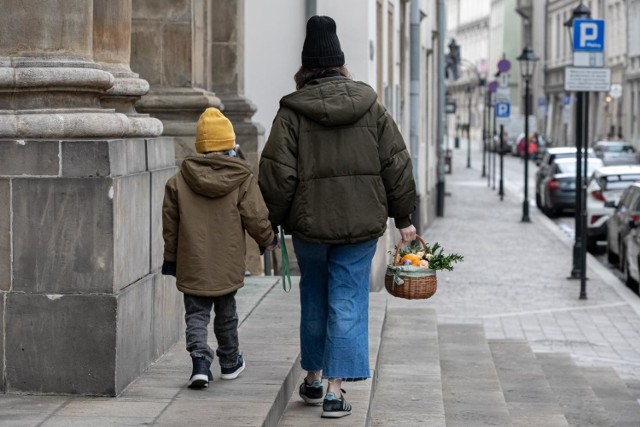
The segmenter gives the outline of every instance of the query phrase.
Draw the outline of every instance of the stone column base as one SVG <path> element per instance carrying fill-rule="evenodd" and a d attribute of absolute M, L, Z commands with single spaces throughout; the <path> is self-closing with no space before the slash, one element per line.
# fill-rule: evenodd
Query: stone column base
<path fill-rule="evenodd" d="M 160 275 L 162 261 L 161 210 L 165 182 L 175 173 L 173 140 L 168 138 L 104 140 L 0 140 L 0 312 L 0 347 L 3 392 L 105 395 L 112 396 L 120 392 L 178 339 L 183 328 L 181 295 L 175 288 L 174 280 Z"/>

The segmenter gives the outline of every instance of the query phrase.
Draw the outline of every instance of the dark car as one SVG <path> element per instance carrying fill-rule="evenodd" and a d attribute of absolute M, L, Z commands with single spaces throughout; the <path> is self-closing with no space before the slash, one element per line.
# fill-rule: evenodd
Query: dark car
<path fill-rule="evenodd" d="M 622 270 L 624 269 L 625 251 L 624 242 L 625 238 L 631 229 L 634 216 L 640 215 L 640 183 L 636 182 L 627 188 L 622 194 L 618 203 L 608 202 L 604 206 L 612 206 L 616 208 L 607 221 L 607 257 L 609 262 L 617 266 Z"/>
<path fill-rule="evenodd" d="M 632 215 L 629 225 L 630 229 L 629 231 L 623 240 L 624 254 L 624 258 L 621 260 L 622 268 L 626 281 L 627 286 L 637 293 L 639 292 L 640 274 L 640 215 Z"/>
<path fill-rule="evenodd" d="M 556 158 L 547 169 L 547 174 L 542 178 L 538 190 L 540 197 L 541 210 L 549 216 L 554 216 L 565 210 L 575 210 L 576 185 L 575 184 L 577 162 L 575 158 Z M 587 176 L 591 175 L 595 170 L 603 166 L 602 160 L 594 157 L 588 159 L 587 166 Z"/>
<path fill-rule="evenodd" d="M 536 204 L 538 208 L 542 209 L 540 188 L 542 180 L 549 172 L 549 168 L 555 159 L 566 158 L 575 158 L 577 149 L 574 147 L 550 147 L 545 152 L 540 162 L 537 162 L 539 167 L 536 173 L 535 178 L 536 200 Z M 589 149 L 587 152 L 589 157 L 595 157 L 593 150 Z"/>

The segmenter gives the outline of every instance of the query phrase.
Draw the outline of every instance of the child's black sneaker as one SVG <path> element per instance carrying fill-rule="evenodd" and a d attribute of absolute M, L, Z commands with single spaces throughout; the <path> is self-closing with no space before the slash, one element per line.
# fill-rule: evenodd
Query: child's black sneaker
<path fill-rule="evenodd" d="M 239 355 L 237 361 L 236 365 L 230 368 L 221 367 L 221 378 L 225 380 L 229 380 L 236 379 L 245 368 L 245 363 L 242 355 Z"/>
<path fill-rule="evenodd" d="M 308 384 L 305 378 L 299 388 L 299 395 L 307 404 L 312 405 L 318 405 L 322 404 L 323 400 L 323 387 L 322 382 L 318 380 L 314 380 L 311 384 Z"/>
<path fill-rule="evenodd" d="M 206 358 L 202 357 L 193 357 L 192 360 L 193 368 L 191 376 L 188 383 L 188 387 L 194 389 L 200 389 L 208 387 L 209 382 L 213 380 L 213 376 L 210 370 L 211 363 Z"/>
<path fill-rule="evenodd" d="M 321 416 L 324 418 L 338 418 L 346 416 L 351 414 L 352 410 L 351 406 L 344 398 L 344 396 L 337 398 L 333 392 L 328 392 L 323 402 L 323 411 Z"/>

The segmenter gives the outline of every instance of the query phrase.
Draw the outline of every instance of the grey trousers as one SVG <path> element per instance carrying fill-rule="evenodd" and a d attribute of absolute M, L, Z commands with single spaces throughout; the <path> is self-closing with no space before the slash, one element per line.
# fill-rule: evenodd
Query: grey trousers
<path fill-rule="evenodd" d="M 213 327 L 218 345 L 216 353 L 219 359 L 220 367 L 231 368 L 237 365 L 239 355 L 238 326 L 238 320 L 235 297 L 236 291 L 226 295 L 214 297 L 204 297 L 184 294 L 186 333 L 186 348 L 192 357 L 204 357 L 212 363 L 214 356 L 214 352 L 208 344 L 208 326 L 210 321 L 212 306 L 215 314 Z"/>

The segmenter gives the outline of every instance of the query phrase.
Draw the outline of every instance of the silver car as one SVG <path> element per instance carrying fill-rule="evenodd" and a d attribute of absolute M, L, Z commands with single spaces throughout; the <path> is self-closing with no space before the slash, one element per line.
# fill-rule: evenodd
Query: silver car
<path fill-rule="evenodd" d="M 600 158 L 606 166 L 617 165 L 622 165 L 637 164 L 636 151 L 632 143 L 623 141 L 599 141 L 594 144 L 593 149 L 595 153 L 596 157 Z"/>

